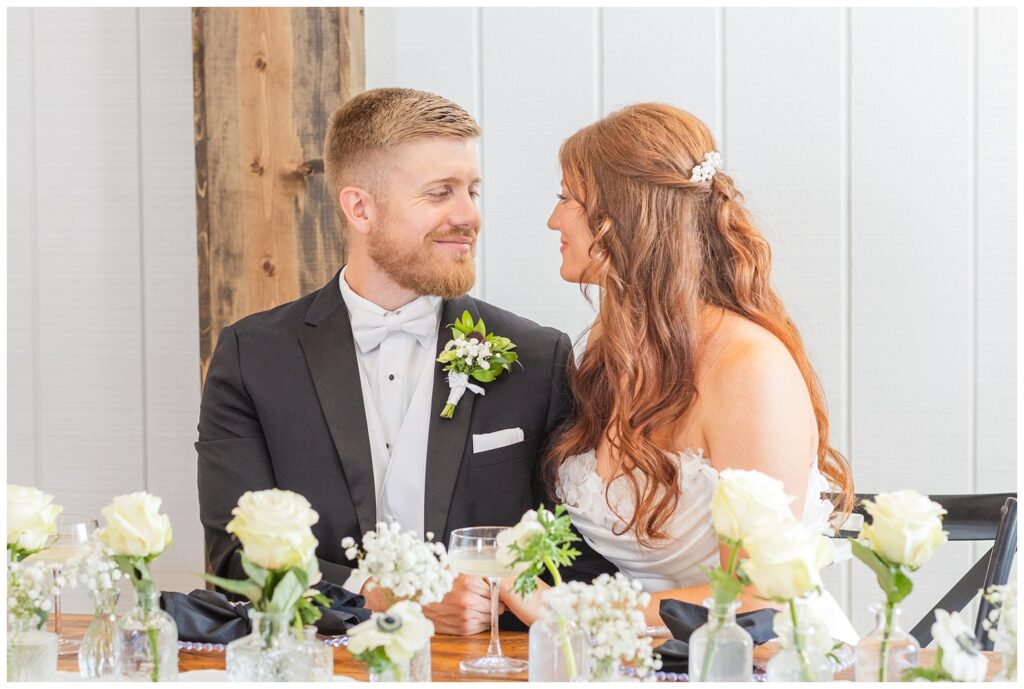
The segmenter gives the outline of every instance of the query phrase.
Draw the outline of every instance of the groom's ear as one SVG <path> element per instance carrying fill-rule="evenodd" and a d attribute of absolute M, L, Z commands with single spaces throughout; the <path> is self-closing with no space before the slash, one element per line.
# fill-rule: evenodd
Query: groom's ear
<path fill-rule="evenodd" d="M 339 191 L 339 205 L 349 228 L 361 234 L 369 234 L 375 211 L 372 195 L 366 189 L 356 186 L 346 186 Z"/>

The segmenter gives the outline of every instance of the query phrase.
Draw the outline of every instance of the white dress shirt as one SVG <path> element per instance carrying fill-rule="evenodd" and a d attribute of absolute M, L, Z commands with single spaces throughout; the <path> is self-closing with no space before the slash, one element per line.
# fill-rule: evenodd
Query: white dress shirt
<path fill-rule="evenodd" d="M 388 449 L 393 448 L 417 384 L 419 375 L 428 358 L 434 358 L 443 299 L 436 296 L 422 296 L 394 311 L 390 312 L 355 293 L 346 281 L 346 267 L 339 277 L 341 293 L 356 333 L 361 312 L 393 321 L 400 321 L 402 314 L 430 309 L 434 316 L 430 336 L 423 338 L 401 330 L 389 331 L 378 346 L 364 352 L 357 336 L 356 340 L 356 357 L 369 382 Z"/>

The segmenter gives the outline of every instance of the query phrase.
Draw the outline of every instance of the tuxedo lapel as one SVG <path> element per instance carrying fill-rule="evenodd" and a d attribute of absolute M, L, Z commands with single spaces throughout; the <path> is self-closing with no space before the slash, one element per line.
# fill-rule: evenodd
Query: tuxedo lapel
<path fill-rule="evenodd" d="M 438 540 L 443 539 L 455 484 L 461 465 L 469 432 L 474 399 L 476 395 L 468 391 L 457 405 L 453 418 L 444 420 L 440 415 L 450 391 L 442 364 L 435 363 L 426 463 L 424 531 L 432 532 Z M 476 322 L 480 317 L 474 300 L 466 295 L 458 299 L 445 302 L 442 311 L 435 358 L 440 354 L 444 346 L 451 338 L 451 332 L 448 326 L 462 316 L 463 311 L 468 311 Z"/>
<path fill-rule="evenodd" d="M 356 511 L 362 534 L 373 529 L 376 521 L 376 493 L 366 415 L 354 342 L 348 313 L 341 295 L 337 276 L 320 291 L 307 313 L 306 324 L 313 326 L 299 338 L 323 413 L 340 460 Z"/>

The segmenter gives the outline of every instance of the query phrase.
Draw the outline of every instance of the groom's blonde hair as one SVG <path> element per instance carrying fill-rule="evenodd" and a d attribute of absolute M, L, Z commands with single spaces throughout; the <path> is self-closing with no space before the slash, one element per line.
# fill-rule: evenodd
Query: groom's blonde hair
<path fill-rule="evenodd" d="M 331 115 L 324 147 L 324 163 L 328 190 L 336 204 L 341 188 L 352 184 L 372 189 L 379 183 L 381 166 L 386 162 L 386 154 L 400 144 L 418 137 L 437 136 L 461 139 L 475 139 L 481 135 L 481 129 L 473 117 L 459 105 L 441 96 L 427 92 L 403 88 L 380 88 L 363 92 L 343 104 Z"/>

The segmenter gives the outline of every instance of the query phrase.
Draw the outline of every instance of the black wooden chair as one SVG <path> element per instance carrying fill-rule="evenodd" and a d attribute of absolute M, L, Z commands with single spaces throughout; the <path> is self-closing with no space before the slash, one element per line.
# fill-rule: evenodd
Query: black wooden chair
<path fill-rule="evenodd" d="M 911 634 L 923 647 L 932 641 L 931 627 L 935 620 L 934 610 L 962 611 L 981 590 L 993 585 L 1003 585 L 1007 583 L 1016 549 L 1016 493 L 966 495 L 930 495 L 930 499 L 940 504 L 947 512 L 943 519 L 944 528 L 949 534 L 949 541 L 993 541 L 993 545 L 911 630 Z M 992 608 L 991 604 L 982 597 L 979 605 L 974 634 L 984 650 L 992 650 L 993 645 L 982 625 Z M 874 498 L 872 494 L 857 494 L 857 505 L 853 514 L 862 515 L 866 523 L 870 523 L 871 518 L 863 508 L 862 500 Z M 842 530 L 839 535 L 856 535 Z"/>

